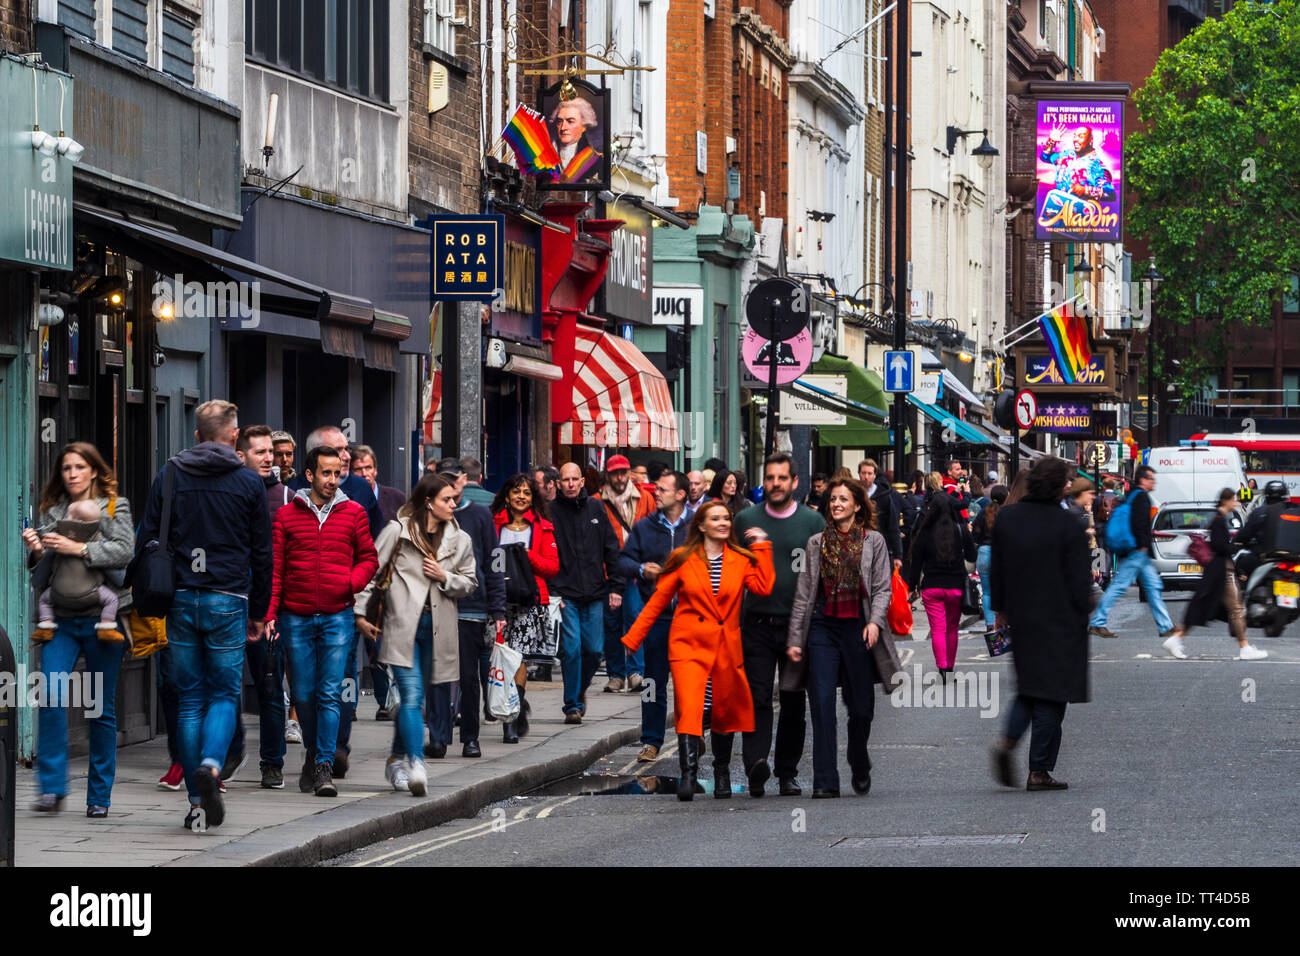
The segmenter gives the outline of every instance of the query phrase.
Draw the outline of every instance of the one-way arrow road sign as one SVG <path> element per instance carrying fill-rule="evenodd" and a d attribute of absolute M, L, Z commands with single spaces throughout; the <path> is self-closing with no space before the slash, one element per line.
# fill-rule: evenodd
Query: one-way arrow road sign
<path fill-rule="evenodd" d="M 911 393 L 914 389 L 914 353 L 908 350 L 896 351 L 885 351 L 885 391 L 893 393 Z"/>

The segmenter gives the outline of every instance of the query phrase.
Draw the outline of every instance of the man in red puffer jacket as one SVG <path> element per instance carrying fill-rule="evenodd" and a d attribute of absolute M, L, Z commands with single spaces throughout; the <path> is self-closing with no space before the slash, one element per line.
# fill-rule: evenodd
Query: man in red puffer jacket
<path fill-rule="evenodd" d="M 301 792 L 331 797 L 338 795 L 332 777 L 337 762 L 346 773 L 347 751 L 336 753 L 346 663 L 354 638 L 354 595 L 364 589 L 378 570 L 378 558 L 369 529 L 367 511 L 339 489 L 341 465 L 338 449 L 320 445 L 308 453 L 303 472 L 310 486 L 299 490 L 289 503 L 277 510 L 272 526 L 273 580 L 268 620 L 275 620 L 279 634 L 285 640 L 290 667 L 290 690 L 302 728 L 306 757 L 299 783 Z"/>

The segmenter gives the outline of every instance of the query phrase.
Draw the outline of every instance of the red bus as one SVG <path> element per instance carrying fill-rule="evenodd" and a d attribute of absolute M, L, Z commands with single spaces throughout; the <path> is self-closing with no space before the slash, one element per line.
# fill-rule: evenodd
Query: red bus
<path fill-rule="evenodd" d="M 1249 479 L 1254 479 L 1261 493 L 1267 482 L 1275 479 L 1283 481 L 1287 485 L 1292 502 L 1300 502 L 1300 434 L 1201 433 L 1191 436 L 1192 440 L 1208 442 L 1210 446 L 1230 447 L 1238 449 L 1242 457 L 1244 469 Z"/>

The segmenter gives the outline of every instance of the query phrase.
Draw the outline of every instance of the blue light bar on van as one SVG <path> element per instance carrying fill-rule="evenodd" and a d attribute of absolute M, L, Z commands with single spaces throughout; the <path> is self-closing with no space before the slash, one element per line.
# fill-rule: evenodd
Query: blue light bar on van
<path fill-rule="evenodd" d="M 1180 447 L 1206 448 L 1211 447 L 1208 440 L 1200 439 L 1185 439 L 1179 441 Z"/>

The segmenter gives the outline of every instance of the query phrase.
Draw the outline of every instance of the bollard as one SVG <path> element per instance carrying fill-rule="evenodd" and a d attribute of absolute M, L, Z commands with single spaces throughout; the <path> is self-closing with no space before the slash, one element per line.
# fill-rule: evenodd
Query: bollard
<path fill-rule="evenodd" d="M 15 839 L 17 724 L 18 717 L 16 687 L 6 691 L 3 686 L 5 681 L 16 681 L 16 654 L 4 628 L 0 624 L 0 867 L 10 867 L 14 866 Z"/>

